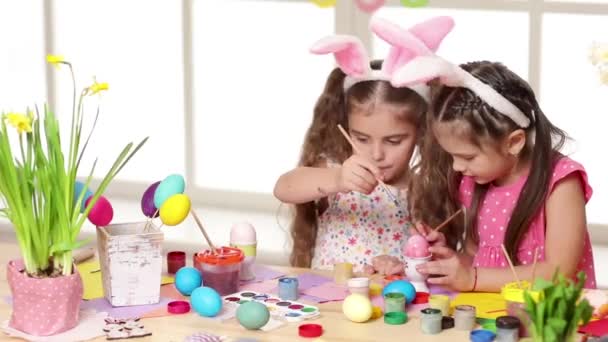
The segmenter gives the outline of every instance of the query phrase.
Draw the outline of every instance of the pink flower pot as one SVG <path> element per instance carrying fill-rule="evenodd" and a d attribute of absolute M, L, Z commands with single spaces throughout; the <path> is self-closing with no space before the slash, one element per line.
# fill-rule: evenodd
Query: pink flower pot
<path fill-rule="evenodd" d="M 9 325 L 10 327 L 31 335 L 42 336 L 54 335 L 69 330 L 78 324 L 80 307 L 83 291 L 82 280 L 75 267 L 72 275 L 53 278 L 43 278 L 39 279 L 28 276 L 24 271 L 24 266 L 22 260 L 11 260 L 7 266 L 7 278 L 13 297 L 13 309 Z"/>

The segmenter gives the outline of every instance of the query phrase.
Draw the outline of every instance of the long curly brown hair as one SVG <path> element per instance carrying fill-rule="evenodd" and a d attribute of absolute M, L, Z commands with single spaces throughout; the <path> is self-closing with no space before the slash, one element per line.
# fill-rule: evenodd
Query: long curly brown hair
<path fill-rule="evenodd" d="M 343 86 L 345 75 L 339 68 L 335 68 L 329 75 L 322 93 L 316 103 L 312 122 L 306 133 L 298 166 L 317 166 L 326 165 L 326 160 L 342 164 L 352 153 L 351 147 L 337 129 L 338 123 L 348 130 L 348 114 L 356 110 L 368 110 L 374 107 L 369 104 L 382 103 L 394 105 L 402 108 L 400 116 L 417 126 L 427 107 L 426 103 L 422 97 L 409 88 L 393 88 L 388 81 L 366 81 L 357 83 L 344 92 Z M 293 242 L 293 247 L 290 259 L 291 265 L 301 267 L 310 267 L 313 255 L 317 232 L 317 219 L 328 206 L 326 198 L 320 201 L 295 205 L 295 215 L 291 225 L 291 234 Z M 381 68 L 381 61 L 373 61 L 370 66 L 376 70 Z"/>
<path fill-rule="evenodd" d="M 479 146 L 483 138 L 499 141 L 515 130 L 520 128 L 511 119 L 492 108 L 471 91 L 465 88 L 455 88 L 434 84 L 432 88 L 431 104 L 423 134 L 420 162 L 415 168 L 417 172 L 411 181 L 412 194 L 410 202 L 414 218 L 433 224 L 447 217 L 459 209 L 458 188 L 461 176 L 452 169 L 452 157 L 441 149 L 432 131 L 433 124 L 437 122 L 461 124 L 468 138 Z M 517 249 L 534 218 L 542 207 L 548 191 L 551 174 L 556 161 L 562 156 L 559 152 L 567 137 L 565 133 L 550 122 L 541 110 L 534 93 L 528 83 L 500 63 L 483 61 L 464 64 L 461 67 L 483 82 L 489 85 L 521 110 L 530 120 L 531 124 L 526 129 L 526 144 L 520 155 L 520 160 L 531 162 L 530 172 L 507 227 L 504 243 L 510 258 L 518 264 Z M 477 228 L 477 213 L 489 186 L 476 184 L 471 205 L 467 210 L 466 221 L 455 219 L 445 232 L 451 247 L 464 246 L 465 240 L 478 245 L 479 239 Z"/>

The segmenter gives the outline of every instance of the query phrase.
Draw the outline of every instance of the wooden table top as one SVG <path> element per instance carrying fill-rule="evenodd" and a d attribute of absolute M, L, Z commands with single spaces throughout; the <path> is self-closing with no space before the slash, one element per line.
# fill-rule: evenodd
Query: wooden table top
<path fill-rule="evenodd" d="M 340 301 L 321 304 L 310 303 L 320 308 L 321 317 L 307 322 L 321 324 L 325 333 L 320 337 L 319 341 L 417 341 L 469 341 L 469 332 L 452 329 L 447 330 L 437 335 L 426 335 L 421 332 L 419 318 L 412 314 L 405 325 L 387 325 L 380 319 L 363 323 L 354 323 L 350 321 L 343 315 Z M 142 320 L 146 329 L 152 331 L 152 336 L 138 339 L 136 341 L 182 341 L 186 337 L 198 332 L 207 332 L 222 336 L 226 336 L 233 340 L 240 338 L 251 338 L 261 341 L 310 341 L 315 339 L 298 337 L 298 326 L 302 323 L 289 323 L 275 330 L 269 332 L 244 330 L 234 319 L 221 323 L 202 318 L 193 311 L 185 315 L 178 315 L 154 318 L 149 318 Z M 0 242 L 0 295 L 1 299 L 10 294 L 6 278 L 6 265 L 9 259 L 17 258 L 20 254 L 17 247 L 14 243 Z M 0 322 L 9 319 L 11 312 L 11 308 L 4 300 L 0 300 Z M 276 267 L 290 275 L 296 275 L 303 272 L 312 272 L 308 269 Z M 19 341 L 10 337 L 0 332 L 0 341 Z M 99 337 L 93 341 L 106 341 L 105 337 Z M 323 272 L 314 273 L 330 275 Z"/>

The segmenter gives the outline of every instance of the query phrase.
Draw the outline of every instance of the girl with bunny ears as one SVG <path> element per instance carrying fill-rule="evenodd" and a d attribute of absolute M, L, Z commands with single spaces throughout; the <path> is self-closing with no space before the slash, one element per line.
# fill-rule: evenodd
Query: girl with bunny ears
<path fill-rule="evenodd" d="M 424 45 L 429 51 L 434 51 L 453 26 L 452 18 L 438 17 L 414 26 L 407 31 L 389 22 L 376 18 L 372 19 L 371 28 L 377 35 L 391 44 L 389 54 L 383 62 L 370 62 L 360 41 L 353 36 L 333 36 L 320 40 L 310 50 L 316 54 L 333 54 L 338 65 L 330 74 L 314 109 L 313 120 L 306 134 L 298 167 L 282 175 L 276 183 L 274 194 L 280 201 L 296 205 L 296 212 L 291 231 L 294 245 L 290 260 L 292 265 L 322 269 L 332 269 L 335 263 L 350 262 L 355 266 L 355 270 L 388 274 L 403 273 L 402 250 L 408 236 L 408 229 L 411 225 L 405 192 L 409 175 L 410 160 L 417 144 L 417 130 L 426 111 L 429 88 L 424 84 L 401 87 L 391 87 L 390 79 L 393 72 L 416 56 L 408 47 L 412 43 Z M 354 142 L 354 151 L 338 129 L 338 125 L 344 126 Z"/>
<path fill-rule="evenodd" d="M 582 269 L 587 275 L 586 288 L 596 288 L 591 246 L 586 226 L 585 205 L 592 193 L 584 167 L 559 152 L 567 135 L 550 122 L 541 110 L 533 91 L 525 81 L 501 64 L 482 61 L 456 66 L 435 55 L 416 58 L 393 74 L 392 85 L 401 86 L 434 80 L 430 105 L 421 151 L 421 161 L 412 188 L 412 214 L 417 220 L 426 221 L 429 215 L 438 213 L 444 217 L 465 206 L 465 224 L 454 223 L 447 243 L 441 238 L 430 250 L 438 259 L 417 267 L 420 273 L 438 275 L 430 279 L 429 283 L 445 285 L 460 291 L 498 291 L 506 283 L 515 281 L 503 249 L 514 264 L 518 279 L 530 280 L 535 274 L 549 280 L 557 268 L 570 278 Z"/>

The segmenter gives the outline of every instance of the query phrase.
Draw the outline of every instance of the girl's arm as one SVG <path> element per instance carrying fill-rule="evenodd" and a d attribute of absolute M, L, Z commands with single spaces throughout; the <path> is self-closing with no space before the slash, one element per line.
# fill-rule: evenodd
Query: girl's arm
<path fill-rule="evenodd" d="M 545 261 L 537 263 L 535 277 L 541 277 L 550 280 L 557 267 L 567 277 L 574 277 L 583 252 L 585 241 L 586 223 L 585 200 L 581 182 L 577 172 L 560 181 L 549 196 L 545 206 L 546 222 L 545 245 L 544 249 Z M 506 283 L 515 281 L 512 272 L 508 269 L 479 268 L 476 291 L 500 291 L 500 287 Z M 533 269 L 533 265 L 522 265 L 514 267 L 520 280 L 531 280 Z"/>
<path fill-rule="evenodd" d="M 339 167 L 305 167 L 299 167 L 281 176 L 275 185 L 274 194 L 277 198 L 283 202 L 294 204 L 298 204 L 305 203 L 319 199 L 338 192 L 356 191 L 362 193 L 369 194 L 375 188 L 382 176 L 379 169 L 373 163 L 358 155 L 352 155 Z"/>
<path fill-rule="evenodd" d="M 299 204 L 317 200 L 338 192 L 338 178 L 340 174 L 340 168 L 312 167 L 299 167 L 280 176 L 275 185 L 274 192 L 274 196 L 282 202 L 293 204 Z"/>

